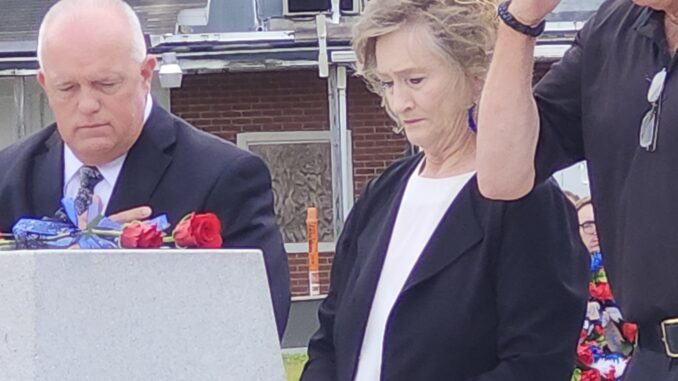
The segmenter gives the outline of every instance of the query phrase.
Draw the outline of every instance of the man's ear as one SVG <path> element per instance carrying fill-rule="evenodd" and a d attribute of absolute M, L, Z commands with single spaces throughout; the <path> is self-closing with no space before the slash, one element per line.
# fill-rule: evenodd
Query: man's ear
<path fill-rule="evenodd" d="M 37 80 L 40 85 L 43 89 L 45 91 L 47 90 L 46 87 L 45 75 L 42 69 L 39 69 L 37 75 Z"/>
<path fill-rule="evenodd" d="M 141 74 L 143 78 L 144 82 L 150 90 L 151 87 L 154 71 L 157 65 L 157 58 L 153 55 L 148 55 L 144 60 L 141 67 Z"/>

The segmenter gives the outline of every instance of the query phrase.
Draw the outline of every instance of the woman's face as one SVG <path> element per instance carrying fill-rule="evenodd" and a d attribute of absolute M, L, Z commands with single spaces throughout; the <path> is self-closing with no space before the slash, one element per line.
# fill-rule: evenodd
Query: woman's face
<path fill-rule="evenodd" d="M 600 250 L 593 209 L 592 204 L 587 204 L 578 210 L 579 230 L 581 238 L 589 252 L 601 251 Z"/>
<path fill-rule="evenodd" d="M 442 58 L 440 54 L 436 54 L 433 38 L 425 27 L 414 25 L 404 27 L 377 39 L 375 48 L 376 64 L 376 72 L 382 83 L 385 99 L 389 108 L 404 127 L 408 140 L 426 151 L 439 149 L 450 145 L 459 136 L 452 128 L 466 121 L 466 111 L 472 102 L 471 92 L 462 72 Z"/>

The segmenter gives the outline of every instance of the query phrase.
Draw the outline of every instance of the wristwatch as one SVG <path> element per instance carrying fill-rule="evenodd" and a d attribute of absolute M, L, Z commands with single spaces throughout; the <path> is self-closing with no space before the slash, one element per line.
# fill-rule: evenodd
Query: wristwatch
<path fill-rule="evenodd" d="M 517 20 L 508 10 L 511 0 L 507 0 L 499 5 L 498 10 L 498 14 L 501 20 L 507 25 L 513 29 L 521 33 L 531 37 L 537 37 L 543 33 L 545 29 L 546 20 L 544 20 L 536 26 L 534 27 L 524 24 Z"/>

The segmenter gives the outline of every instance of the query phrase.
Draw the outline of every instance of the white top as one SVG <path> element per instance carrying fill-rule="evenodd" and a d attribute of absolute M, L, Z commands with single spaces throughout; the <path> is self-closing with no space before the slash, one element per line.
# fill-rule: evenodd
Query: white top
<path fill-rule="evenodd" d="M 459 193 L 475 172 L 444 178 L 426 178 L 419 175 L 420 169 L 424 160 L 422 160 L 408 180 L 398 212 L 370 312 L 361 349 L 355 381 L 374 381 L 380 379 L 381 373 L 383 344 L 386 326 L 391 311 L 405 283 L 426 245 L 443 216 Z"/>
<path fill-rule="evenodd" d="M 126 153 L 112 161 L 103 165 L 97 167 L 104 178 L 94 187 L 94 193 L 101 198 L 103 210 L 105 211 L 107 207 L 111 197 L 113 189 L 116 183 L 126 157 Z M 80 180 L 79 169 L 84 165 L 75 155 L 67 144 L 64 144 L 64 184 L 63 195 L 66 197 L 76 198 L 80 185 Z M 152 109 L 152 97 L 148 93 L 145 106 L 143 123 L 145 124 L 149 117 Z"/>

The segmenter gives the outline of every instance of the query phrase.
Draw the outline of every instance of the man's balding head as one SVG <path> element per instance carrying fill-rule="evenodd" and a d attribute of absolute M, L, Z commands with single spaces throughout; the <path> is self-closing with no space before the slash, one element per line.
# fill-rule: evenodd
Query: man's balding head
<path fill-rule="evenodd" d="M 41 67 L 43 67 L 43 50 L 53 36 L 50 29 L 61 22 L 83 22 L 89 19 L 93 16 L 102 15 L 106 15 L 106 20 L 100 21 L 110 22 L 114 20 L 126 24 L 126 31 L 130 36 L 130 46 L 132 58 L 140 62 L 146 57 L 146 48 L 142 28 L 139 19 L 131 6 L 122 0 L 60 0 L 51 7 L 46 14 L 40 26 L 38 40 L 37 57 Z"/>
<path fill-rule="evenodd" d="M 100 165 L 111 161 L 125 154 L 134 144 L 142 131 L 145 100 L 150 90 L 152 77 L 156 62 L 155 57 L 147 56 L 143 36 L 138 18 L 128 4 L 120 0 L 61 0 L 50 9 L 41 25 L 38 50 L 40 65 L 38 80 L 46 93 L 55 116 L 59 133 L 66 144 L 83 163 L 90 165 Z"/>

